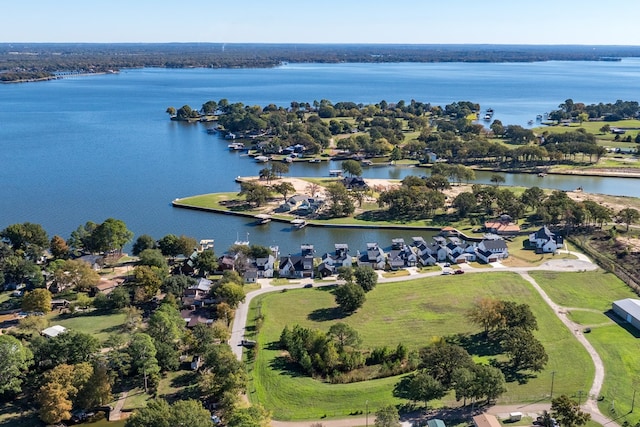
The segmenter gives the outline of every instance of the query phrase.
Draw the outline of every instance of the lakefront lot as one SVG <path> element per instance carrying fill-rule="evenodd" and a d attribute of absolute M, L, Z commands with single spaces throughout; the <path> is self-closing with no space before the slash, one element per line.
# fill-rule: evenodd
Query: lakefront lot
<path fill-rule="evenodd" d="M 535 335 L 543 343 L 550 361 L 542 372 L 534 373 L 524 381 L 507 383 L 508 390 L 497 403 L 533 402 L 548 399 L 551 385 L 551 372 L 555 371 L 554 394 L 574 395 L 580 390 L 588 390 L 593 379 L 594 367 L 587 353 L 532 287 L 516 273 L 487 272 L 473 275 L 441 276 L 396 283 L 380 284 L 368 294 L 364 306 L 351 316 L 344 317 L 336 307 L 330 287 L 271 293 L 253 300 L 249 320 L 254 323 L 258 315 L 264 316 L 261 327 L 256 337 L 259 345 L 255 361 L 250 367 L 252 379 L 249 389 L 250 399 L 272 409 L 274 419 L 286 420 L 301 419 L 319 419 L 323 417 L 344 417 L 364 409 L 366 400 L 372 412 L 390 402 L 407 403 L 393 397 L 393 388 L 402 376 L 392 377 L 348 384 L 331 384 L 305 376 L 287 366 L 277 343 L 283 327 L 297 324 L 326 331 L 333 324 L 339 321 L 347 323 L 361 335 L 363 348 L 369 349 L 385 345 L 392 348 L 403 342 L 411 351 L 426 346 L 439 337 L 463 334 L 470 336 L 468 349 L 477 361 L 488 362 L 493 355 L 486 351 L 480 329 L 467 319 L 466 312 L 478 298 L 487 297 L 528 303 L 536 317 L 539 328 Z M 451 392 L 439 402 L 431 402 L 432 406 L 459 406 Z M 494 355 L 500 361 L 502 355 Z"/>

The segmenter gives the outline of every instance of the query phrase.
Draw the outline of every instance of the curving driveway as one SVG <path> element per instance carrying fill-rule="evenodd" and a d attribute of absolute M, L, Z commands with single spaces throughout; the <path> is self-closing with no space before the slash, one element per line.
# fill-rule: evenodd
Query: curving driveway
<path fill-rule="evenodd" d="M 582 327 L 566 317 L 566 308 L 555 304 L 543 290 L 527 272 L 536 270 L 576 272 L 581 271 L 591 271 L 599 268 L 583 254 L 566 250 L 560 252 L 575 255 L 578 259 L 553 259 L 546 262 L 537 267 L 507 267 L 500 265 L 496 268 L 486 269 L 473 268 L 467 265 L 463 266 L 465 273 L 483 273 L 497 271 L 509 271 L 518 273 L 537 291 L 562 322 L 585 348 L 591 357 L 595 367 L 595 376 L 586 402 L 581 409 L 591 414 L 593 420 L 603 425 L 614 427 L 621 427 L 616 423 L 599 412 L 596 399 L 599 395 L 604 379 L 604 367 L 602 361 L 594 348 L 582 334 Z M 259 295 L 284 289 L 296 289 L 304 287 L 304 283 L 273 287 L 268 279 L 259 279 L 261 288 L 247 294 L 244 302 L 238 306 L 232 328 L 231 336 L 229 343 L 236 357 L 241 361 L 243 348 L 240 343 L 244 337 L 249 306 L 253 298 Z M 529 405 L 498 405 L 488 409 L 489 413 L 506 416 L 511 412 L 520 411 L 529 411 L 537 413 L 550 408 L 550 403 Z M 369 414 L 369 419 L 364 417 L 335 420 L 320 420 L 314 422 L 321 424 L 325 427 L 355 427 L 373 423 L 375 416 Z M 441 275 L 440 271 L 419 274 L 415 268 L 409 268 L 409 276 L 386 278 L 379 275 L 378 282 L 383 283 L 397 282 Z M 273 420 L 271 424 L 275 427 L 307 427 L 315 421 L 286 422 Z M 334 283 L 314 284 L 314 287 L 334 285 Z"/>

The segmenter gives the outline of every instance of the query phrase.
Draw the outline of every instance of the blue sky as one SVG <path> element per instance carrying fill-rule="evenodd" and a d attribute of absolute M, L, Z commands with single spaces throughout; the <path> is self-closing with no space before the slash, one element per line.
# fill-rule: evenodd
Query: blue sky
<path fill-rule="evenodd" d="M 357 0 L 270 0 L 184 1 L 172 0 L 16 0 L 4 1 L 0 10 L 0 42 L 208 42 L 313 43 L 429 43 L 558 44 L 640 45 L 640 2 L 636 0 L 554 0 L 502 0 Z"/>

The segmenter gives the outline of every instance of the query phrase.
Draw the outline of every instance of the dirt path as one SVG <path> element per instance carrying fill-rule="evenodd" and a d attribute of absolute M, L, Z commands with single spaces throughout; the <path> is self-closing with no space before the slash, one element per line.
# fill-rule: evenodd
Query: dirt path
<path fill-rule="evenodd" d="M 604 379 L 604 368 L 601 358 L 582 333 L 583 326 L 575 323 L 567 317 L 568 308 L 560 306 L 553 301 L 527 272 L 534 270 L 575 271 L 594 270 L 598 268 L 589 258 L 582 254 L 571 252 L 579 259 L 557 259 L 548 261 L 537 267 L 520 268 L 516 267 L 502 267 L 497 271 L 511 271 L 519 274 L 532 285 L 559 318 L 585 348 L 591 357 L 595 367 L 595 376 L 586 402 L 582 405 L 582 409 L 591 414 L 593 420 L 608 427 L 621 427 L 616 423 L 599 412 L 596 400 L 600 393 Z M 262 288 L 249 293 L 243 303 L 239 305 L 234 320 L 231 338 L 229 342 L 236 357 L 242 360 L 242 347 L 240 343 L 243 338 L 245 330 L 249 305 L 254 297 L 265 293 L 290 289 L 302 288 L 304 283 L 273 287 L 268 280 L 262 279 L 260 283 Z M 369 417 L 350 418 L 335 420 L 297 421 L 282 421 L 272 420 L 271 425 L 275 427 L 308 427 L 315 423 L 320 424 L 324 427 L 356 427 L 374 424 L 375 414 L 369 414 Z M 550 409 L 550 403 L 538 403 L 534 404 L 498 405 L 488 408 L 486 412 L 505 418 L 512 412 L 521 412 L 533 415 Z M 439 271 L 424 273 L 419 273 L 414 269 L 406 276 L 387 278 L 379 276 L 379 282 L 398 282 L 425 277 L 440 275 Z M 480 274 L 484 272 L 495 272 L 496 268 L 488 269 L 472 269 L 465 265 L 465 272 Z M 409 426 L 411 422 L 417 421 L 416 414 L 408 414 L 403 419 Z M 333 283 L 324 283 L 313 286 L 329 286 Z M 427 418 L 430 414 L 422 414 L 417 418 Z"/>

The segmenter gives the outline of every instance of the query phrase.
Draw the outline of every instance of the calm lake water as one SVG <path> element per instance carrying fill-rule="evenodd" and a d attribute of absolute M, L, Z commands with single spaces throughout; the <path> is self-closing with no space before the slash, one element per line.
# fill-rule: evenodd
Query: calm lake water
<path fill-rule="evenodd" d="M 205 101 L 224 99 L 249 105 L 289 105 L 291 101 L 310 102 L 323 99 L 369 103 L 418 100 L 441 106 L 461 99 L 480 103 L 482 108 L 493 108 L 502 123 L 523 125 L 543 112 L 551 111 L 567 98 L 588 103 L 640 100 L 640 59 L 625 59 L 620 62 L 567 62 L 476 64 L 291 64 L 271 69 L 211 70 L 207 69 L 180 70 L 150 69 L 127 70 L 115 75 L 80 77 L 32 84 L 0 85 L 0 229 L 12 223 L 28 221 L 41 224 L 51 234 L 66 236 L 85 221 L 103 222 L 107 217 L 121 218 L 136 235 L 146 233 L 158 238 L 170 233 L 215 239 L 218 253 L 248 233 L 251 243 L 280 246 L 283 252 L 296 252 L 302 243 L 314 243 L 319 252 L 331 250 L 334 242 L 347 242 L 354 249 L 362 249 L 367 241 L 377 241 L 385 247 L 394 236 L 409 239 L 415 232 L 353 231 L 309 228 L 292 232 L 287 225 L 274 223 L 260 227 L 251 226 L 251 220 L 172 208 L 169 203 L 175 198 L 202 193 L 237 190 L 233 178 L 238 175 L 256 175 L 262 166 L 227 150 L 225 140 L 205 132 L 203 125 L 169 122 L 166 107 L 188 104 L 198 109 Z M 629 179 L 537 176 L 507 175 L 507 185 L 539 186 L 569 190 L 582 186 L 585 191 L 621 195 L 640 196 L 637 181 Z M 339 164 L 295 164 L 291 169 L 291 176 L 327 176 L 329 169 L 339 168 Z M 367 168 L 365 177 L 398 178 L 423 172 L 412 168 Z M 488 183 L 490 174 L 478 174 L 478 182 Z"/>

